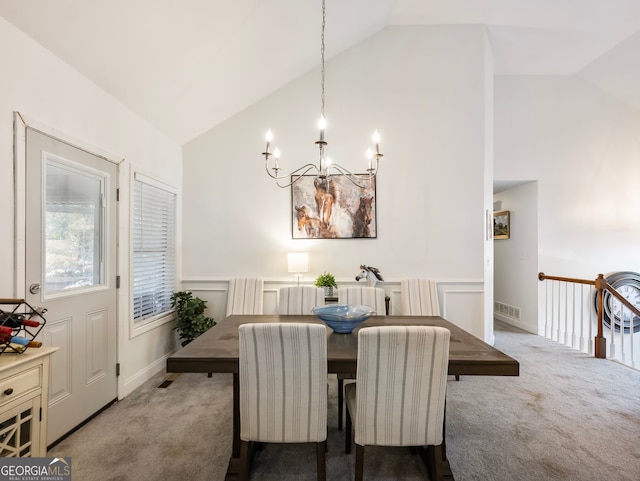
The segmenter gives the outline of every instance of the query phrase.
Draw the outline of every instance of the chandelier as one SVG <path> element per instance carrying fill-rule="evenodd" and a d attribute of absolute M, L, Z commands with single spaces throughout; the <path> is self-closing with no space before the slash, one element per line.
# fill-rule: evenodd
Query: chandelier
<path fill-rule="evenodd" d="M 272 152 L 270 149 L 273 136 L 270 128 L 266 135 L 266 149 L 262 154 L 265 158 L 265 168 L 268 175 L 275 180 L 278 186 L 284 188 L 291 186 L 309 172 L 315 172 L 316 177 L 322 180 L 327 179 L 332 173 L 345 175 L 352 183 L 359 187 L 364 187 L 361 183 L 376 177 L 380 158 L 384 157 L 380 152 L 379 143 L 380 137 L 376 129 L 373 135 L 374 150 L 368 149 L 367 153 L 368 167 L 365 174 L 355 174 L 338 164 L 332 162 L 330 158 L 325 156 L 325 149 L 328 144 L 325 140 L 324 135 L 326 124 L 324 113 L 325 105 L 325 25 L 326 17 L 325 0 L 322 0 L 322 9 L 321 50 L 321 101 L 320 118 L 318 123 L 319 133 L 319 140 L 315 141 L 319 151 L 319 157 L 318 164 L 308 163 L 285 175 L 280 175 L 280 150 L 276 147 Z"/>

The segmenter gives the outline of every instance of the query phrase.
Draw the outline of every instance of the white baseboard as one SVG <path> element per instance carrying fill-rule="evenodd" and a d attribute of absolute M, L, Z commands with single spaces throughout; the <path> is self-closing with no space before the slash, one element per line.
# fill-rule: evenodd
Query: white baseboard
<path fill-rule="evenodd" d="M 494 312 L 494 319 L 498 320 L 512 326 L 526 331 L 533 334 L 538 334 L 537 326 L 530 326 L 523 322 L 515 320 L 507 316 L 502 315 Z"/>
<path fill-rule="evenodd" d="M 154 376 L 159 372 L 166 370 L 166 361 L 173 353 L 172 351 L 161 358 L 152 363 L 136 373 L 124 381 L 118 397 L 121 400 Z"/>

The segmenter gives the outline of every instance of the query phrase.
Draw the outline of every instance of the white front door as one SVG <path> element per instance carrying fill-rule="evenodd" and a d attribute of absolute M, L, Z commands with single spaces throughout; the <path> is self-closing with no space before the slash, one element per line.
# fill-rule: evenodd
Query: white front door
<path fill-rule="evenodd" d="M 116 245 L 117 211 L 116 206 L 117 166 L 109 161 L 29 128 L 26 134 L 26 266 L 26 300 L 30 305 L 46 308 L 46 324 L 38 338 L 47 346 L 56 346 L 60 348 L 52 357 L 51 368 L 47 446 L 117 398 L 116 361 L 117 298 L 116 281 Z"/>

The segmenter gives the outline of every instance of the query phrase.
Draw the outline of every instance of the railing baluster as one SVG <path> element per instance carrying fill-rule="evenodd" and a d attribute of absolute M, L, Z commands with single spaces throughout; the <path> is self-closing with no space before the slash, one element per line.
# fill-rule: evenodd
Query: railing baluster
<path fill-rule="evenodd" d="M 615 307 L 613 303 L 614 301 L 612 296 L 609 296 L 609 303 L 608 301 L 610 316 L 610 324 L 611 334 L 610 338 L 609 357 L 614 359 L 617 357 L 616 348 L 615 336 L 614 323 L 614 307 Z"/>
<path fill-rule="evenodd" d="M 584 333 L 585 322 L 584 319 L 584 294 L 585 286 L 581 284 L 580 289 L 580 319 L 579 328 L 580 326 L 579 347 L 580 351 L 584 352 L 585 350 L 584 340 L 585 342 Z"/>
<path fill-rule="evenodd" d="M 549 322 L 549 313 L 552 308 L 553 304 L 553 281 L 545 284 L 545 328 L 544 332 L 546 338 L 550 338 L 551 326 Z M 549 285 L 551 288 L 551 304 L 549 304 L 549 290 L 550 292 Z"/>
<path fill-rule="evenodd" d="M 619 359 L 624 365 L 626 362 L 625 354 L 626 354 L 625 348 L 624 327 L 624 318 L 626 306 L 619 302 L 620 306 L 620 317 L 621 315 L 620 324 L 619 334 L 620 348 L 620 352 Z"/>
<path fill-rule="evenodd" d="M 557 318 L 558 322 L 555 327 L 555 340 L 559 342 L 560 333 L 561 305 L 561 283 L 559 280 L 558 285 L 558 305 Z"/>
<path fill-rule="evenodd" d="M 588 352 L 590 355 L 594 355 L 594 339 L 593 328 L 595 323 L 594 320 L 595 314 L 594 309 L 588 308 L 589 316 L 589 323 L 588 327 L 589 327 L 588 337 L 589 341 Z M 596 293 L 594 287 L 589 288 L 590 293 L 590 297 L 594 297 Z"/>

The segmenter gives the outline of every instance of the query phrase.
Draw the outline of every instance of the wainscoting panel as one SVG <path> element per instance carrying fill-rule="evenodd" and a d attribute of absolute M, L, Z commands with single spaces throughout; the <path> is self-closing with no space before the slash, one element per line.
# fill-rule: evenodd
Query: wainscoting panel
<path fill-rule="evenodd" d="M 483 307 L 484 303 L 484 294 L 482 284 L 475 285 L 471 284 L 461 284 L 441 285 L 439 284 L 438 288 L 440 296 L 440 304 L 441 316 L 470 333 L 481 339 L 484 339 L 484 311 Z"/>
<path fill-rule="evenodd" d="M 484 330 L 483 308 L 484 296 L 482 281 L 448 281 L 437 281 L 440 307 L 442 317 L 482 339 Z M 213 316 L 215 320 L 224 319 L 226 312 L 226 303 L 228 284 L 228 279 L 191 279 L 183 281 L 182 289 L 191 291 L 195 295 L 207 301 L 207 315 Z M 288 281 L 264 279 L 264 290 L 263 313 L 268 314 L 277 314 L 278 293 L 280 288 L 295 285 Z M 385 281 L 382 286 L 390 300 L 390 315 L 401 315 L 401 282 L 397 281 Z M 338 286 L 354 286 L 364 284 L 360 282 L 337 279 Z M 300 284 L 313 285 L 313 281 L 309 281 Z"/>

